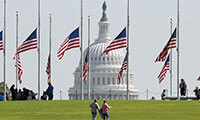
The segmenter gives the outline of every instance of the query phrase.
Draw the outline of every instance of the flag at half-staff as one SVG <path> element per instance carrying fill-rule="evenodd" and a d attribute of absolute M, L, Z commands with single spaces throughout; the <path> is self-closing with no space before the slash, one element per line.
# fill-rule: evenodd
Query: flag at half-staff
<path fill-rule="evenodd" d="M 127 70 L 127 66 L 128 58 L 127 52 L 126 55 L 122 65 L 119 73 L 118 74 L 118 84 L 122 83 L 121 82 L 122 77 L 124 69 L 125 70 Z"/>
<path fill-rule="evenodd" d="M 48 84 L 51 83 L 51 78 L 50 80 L 51 76 L 51 63 L 50 65 L 51 61 L 51 58 L 49 54 L 47 65 L 46 68 L 46 72 L 48 76 Z"/>
<path fill-rule="evenodd" d="M 0 50 L 3 50 L 3 36 L 2 38 L 3 34 L 3 31 L 1 31 L 0 34 Z"/>
<path fill-rule="evenodd" d="M 63 57 L 65 52 L 65 51 L 69 50 L 73 48 L 79 48 L 80 46 L 79 30 L 79 27 L 77 28 L 71 33 L 70 34 L 61 45 L 57 53 L 57 55 L 60 61 Z"/>
<path fill-rule="evenodd" d="M 17 54 L 16 52 L 14 59 L 18 56 L 19 56 L 20 53 L 30 50 L 38 48 L 37 47 L 37 27 L 30 35 L 22 44 L 17 50 Z"/>
<path fill-rule="evenodd" d="M 127 44 L 126 33 L 126 26 L 122 31 L 109 45 L 103 52 L 101 55 L 102 57 L 105 53 L 107 55 L 110 51 L 123 48 L 126 48 Z"/>
<path fill-rule="evenodd" d="M 169 70 L 170 66 L 170 53 L 167 58 L 161 71 L 158 77 L 159 81 L 160 84 L 164 79 L 168 70 Z"/>
<path fill-rule="evenodd" d="M 23 72 L 21 63 L 20 58 L 18 55 L 17 59 L 18 59 L 17 63 L 17 67 L 16 65 L 17 69 L 18 78 L 17 78 L 20 84 L 22 83 L 22 76 Z"/>
<path fill-rule="evenodd" d="M 168 42 L 162 51 L 156 59 L 155 62 L 161 62 L 165 61 L 168 54 L 168 51 L 173 48 L 176 48 L 176 29 L 175 29 Z"/>
<path fill-rule="evenodd" d="M 90 52 L 87 51 L 84 62 L 83 69 L 83 80 L 86 84 L 87 80 L 88 73 L 89 63 L 88 62 L 89 58 L 89 54 L 88 53 Z"/>

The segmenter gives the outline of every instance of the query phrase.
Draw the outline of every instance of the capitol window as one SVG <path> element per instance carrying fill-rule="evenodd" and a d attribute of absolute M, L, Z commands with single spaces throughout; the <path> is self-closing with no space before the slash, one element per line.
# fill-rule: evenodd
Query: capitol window
<path fill-rule="evenodd" d="M 103 85 L 105 85 L 105 78 L 103 76 Z"/>
<path fill-rule="evenodd" d="M 103 32 L 105 35 L 105 26 L 103 26 Z"/>
<path fill-rule="evenodd" d="M 97 59 L 97 57 L 95 57 L 95 62 Z"/>
<path fill-rule="evenodd" d="M 91 57 L 91 61 L 93 61 L 93 57 Z"/>
<path fill-rule="evenodd" d="M 99 57 L 99 61 L 101 61 L 101 57 Z"/>
<path fill-rule="evenodd" d="M 108 85 L 110 85 L 110 78 L 108 76 Z"/>
<path fill-rule="evenodd" d="M 112 84 L 115 85 L 115 78 L 112 79 Z"/>
<path fill-rule="evenodd" d="M 95 84 L 95 78 L 93 76 L 93 84 Z"/>
<path fill-rule="evenodd" d="M 100 85 L 100 78 L 98 76 L 98 85 Z"/>
<path fill-rule="evenodd" d="M 103 61 L 105 61 L 105 57 L 103 57 Z"/>
<path fill-rule="evenodd" d="M 107 57 L 108 62 L 109 61 L 109 57 Z"/>

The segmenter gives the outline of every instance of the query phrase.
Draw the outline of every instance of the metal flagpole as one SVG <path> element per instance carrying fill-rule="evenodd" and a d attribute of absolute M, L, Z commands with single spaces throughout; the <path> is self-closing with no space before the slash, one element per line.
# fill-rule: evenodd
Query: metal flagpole
<path fill-rule="evenodd" d="M 170 74 L 170 96 L 172 96 L 172 48 L 170 51 L 170 72 L 169 70 Z M 170 37 L 172 34 L 172 30 L 173 20 L 174 19 L 170 18 Z"/>
<path fill-rule="evenodd" d="M 129 0 L 127 0 L 127 100 L 129 100 Z"/>
<path fill-rule="evenodd" d="M 40 0 L 38 0 L 38 100 L 40 100 Z"/>
<path fill-rule="evenodd" d="M 180 100 L 179 91 L 179 57 L 180 55 L 179 50 L 179 16 L 180 18 L 179 13 L 179 0 L 177 0 L 177 99 Z"/>
<path fill-rule="evenodd" d="M 51 67 L 51 52 L 52 40 L 51 35 L 52 21 L 52 17 L 50 13 L 49 17 L 50 21 L 49 32 L 49 52 L 50 62 L 49 60 L 50 64 L 49 62 L 50 66 L 49 65 L 50 69 L 49 67 L 50 71 L 49 70 L 50 74 L 50 79 L 49 79 L 51 83 L 51 75 L 52 77 L 51 70 L 52 72 Z M 48 82 L 49 82 L 49 81 L 48 80 Z"/>
<path fill-rule="evenodd" d="M 83 10 L 82 6 L 83 8 L 82 4 L 82 0 L 81 1 L 81 45 L 80 49 L 81 55 L 81 79 L 80 92 L 80 99 L 83 100 L 83 12 L 82 8 Z"/>
<path fill-rule="evenodd" d="M 88 99 L 90 99 L 90 16 L 88 16 L 88 77 L 87 75 L 88 79 Z"/>
<path fill-rule="evenodd" d="M 18 11 L 16 11 L 16 52 L 17 54 L 18 44 Z M 18 56 L 16 59 L 16 89 L 18 89 Z"/>
<path fill-rule="evenodd" d="M 3 43 L 3 53 L 4 59 L 3 57 L 4 65 L 3 75 L 4 83 L 4 101 L 6 101 L 6 0 L 4 0 L 4 23 L 3 38 L 4 42 Z"/>

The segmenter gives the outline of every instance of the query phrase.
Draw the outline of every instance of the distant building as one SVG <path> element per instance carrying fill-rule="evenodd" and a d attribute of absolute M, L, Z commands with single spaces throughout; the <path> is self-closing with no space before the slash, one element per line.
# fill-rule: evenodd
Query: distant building
<path fill-rule="evenodd" d="M 106 8 L 106 6 L 104 3 L 103 8 L 103 14 L 101 19 L 99 23 L 99 35 L 98 37 L 93 44 L 90 45 L 90 86 L 91 90 L 90 91 L 91 99 L 97 98 L 98 99 L 122 99 L 122 100 L 126 99 L 127 91 L 126 93 L 127 88 L 126 75 L 126 71 L 124 71 L 123 76 L 122 83 L 118 84 L 117 78 L 124 59 L 125 58 L 126 50 L 124 49 L 115 50 L 111 51 L 108 55 L 101 56 L 101 54 L 109 44 L 112 41 L 109 35 L 109 26 L 110 24 L 107 17 L 105 12 Z M 76 69 L 74 73 L 74 86 L 70 88 L 69 89 L 68 91 L 70 100 L 76 99 L 80 99 L 80 73 L 81 63 L 79 63 L 79 65 Z M 138 99 L 139 94 L 139 90 L 135 89 L 134 87 L 133 74 L 133 73 L 130 69 L 129 90 L 129 98 L 133 100 L 134 99 Z M 83 95 L 84 99 L 88 99 L 88 83 L 84 84 L 83 82 Z M 83 59 L 84 61 L 88 48 L 84 50 Z"/>

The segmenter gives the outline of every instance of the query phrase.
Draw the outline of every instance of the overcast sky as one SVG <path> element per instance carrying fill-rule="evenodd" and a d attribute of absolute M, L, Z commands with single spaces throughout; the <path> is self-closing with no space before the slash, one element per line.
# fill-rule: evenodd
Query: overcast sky
<path fill-rule="evenodd" d="M 158 83 L 157 77 L 163 66 L 163 63 L 153 63 L 169 39 L 170 35 L 170 18 L 173 18 L 173 29 L 176 25 L 177 12 L 176 7 L 176 0 L 130 0 L 130 64 L 131 68 L 134 73 L 134 87 L 140 91 L 140 99 L 145 99 L 147 94 L 143 91 L 150 90 L 149 97 L 154 96 L 158 99 L 160 99 L 160 95 L 163 88 L 169 89 L 169 72 L 161 84 Z M 59 90 L 63 91 L 62 98 L 67 99 L 68 97 L 67 90 L 73 86 L 74 79 L 73 74 L 79 62 L 80 56 L 79 49 L 74 49 L 66 52 L 64 57 L 60 62 L 58 59 L 56 54 L 60 45 L 68 34 L 80 24 L 80 0 L 41 0 L 41 92 L 47 88 L 47 84 L 46 65 L 48 57 L 49 43 L 49 15 L 51 12 L 53 21 L 52 28 L 52 82 L 54 86 L 54 94 L 56 99 L 59 99 Z M 185 78 L 189 91 L 189 95 L 194 95 L 192 92 L 196 85 L 200 85 L 200 83 L 196 80 L 200 74 L 200 59 L 199 50 L 200 38 L 199 34 L 200 28 L 200 14 L 197 13 L 200 11 L 200 0 L 180 0 L 180 78 Z M 7 67 L 6 76 L 7 83 L 10 87 L 15 81 L 15 61 L 12 59 L 15 53 L 16 48 L 15 39 L 16 11 L 19 11 L 19 46 L 37 26 L 37 0 L 7 0 L 7 46 L 6 65 Z M 84 48 L 87 48 L 87 18 L 89 14 L 91 18 L 91 42 L 93 43 L 98 36 L 98 23 L 100 20 L 102 13 L 102 4 L 105 0 L 83 0 L 84 34 Z M 107 16 L 110 22 L 110 35 L 113 39 L 125 25 L 126 27 L 126 0 L 106 0 L 107 4 Z M 21 54 L 21 60 L 24 72 L 22 77 L 23 83 L 19 87 L 21 88 L 26 87 L 37 92 L 37 50 L 32 50 Z M 177 60 L 175 48 L 173 51 L 173 90 L 175 96 L 176 94 L 176 58 Z M 3 30 L 3 0 L 0 0 L 0 30 Z M 0 50 L 0 79 L 3 80 L 3 52 Z"/>

